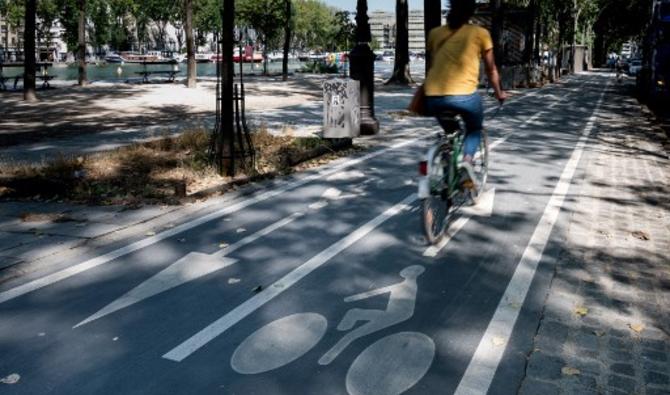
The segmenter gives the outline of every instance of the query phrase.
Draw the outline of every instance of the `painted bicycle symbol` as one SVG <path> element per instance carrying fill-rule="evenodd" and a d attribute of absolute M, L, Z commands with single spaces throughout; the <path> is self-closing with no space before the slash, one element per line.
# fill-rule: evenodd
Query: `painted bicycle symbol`
<path fill-rule="evenodd" d="M 376 341 L 357 356 L 347 372 L 346 387 L 349 394 L 354 395 L 372 394 L 383 395 L 400 394 L 415 385 L 426 373 L 432 364 L 435 353 L 435 344 L 431 338 L 420 332 L 398 332 Z M 283 367 L 304 355 L 321 341 L 327 330 L 328 320 L 321 314 L 308 312 L 288 315 L 267 324 L 246 338 L 232 354 L 231 367 L 240 374 L 259 374 Z M 321 365 L 330 365 L 353 341 L 410 319 L 414 313 L 417 291 L 417 279 L 426 269 L 422 266 L 413 264 L 398 273 L 404 279 L 398 283 L 345 298 L 346 304 L 389 293 L 389 299 L 385 310 L 353 308 L 347 311 L 337 327 L 338 332 L 348 332 L 317 361 Z M 359 322 L 364 323 L 356 327 Z"/>

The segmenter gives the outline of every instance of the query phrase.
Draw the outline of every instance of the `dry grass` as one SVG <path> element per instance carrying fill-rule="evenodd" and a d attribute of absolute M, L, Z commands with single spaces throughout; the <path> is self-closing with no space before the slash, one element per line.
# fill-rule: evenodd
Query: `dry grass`
<path fill-rule="evenodd" d="M 180 202 L 178 191 L 185 188 L 188 194 L 230 182 L 229 178 L 220 176 L 208 160 L 209 132 L 203 128 L 186 132 L 175 138 L 164 138 L 151 142 L 124 147 L 113 151 L 78 157 L 60 157 L 50 162 L 37 165 L 7 164 L 0 165 L 0 197 L 11 198 L 29 198 L 37 200 L 63 200 L 93 204 L 176 204 Z M 289 136 L 274 136 L 262 127 L 251 135 L 257 151 L 255 170 L 244 175 L 250 179 L 267 177 L 313 166 L 338 157 L 338 154 L 329 154 L 296 166 L 291 166 L 293 156 L 310 151 L 324 143 L 320 138 L 296 138 Z"/>

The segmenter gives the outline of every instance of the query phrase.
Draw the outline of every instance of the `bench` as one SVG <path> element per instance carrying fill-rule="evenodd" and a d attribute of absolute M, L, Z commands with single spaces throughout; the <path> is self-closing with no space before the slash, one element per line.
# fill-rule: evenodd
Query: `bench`
<path fill-rule="evenodd" d="M 145 83 L 149 83 L 149 76 L 153 74 L 163 74 L 168 76 L 168 82 L 174 82 L 175 78 L 179 71 L 171 70 L 154 70 L 150 71 L 144 71 L 136 72 L 136 74 L 141 75 L 142 75 L 142 82 Z"/>
<path fill-rule="evenodd" d="M 8 77 L 0 76 L 0 90 L 7 90 L 6 83 L 7 81 L 14 80 L 13 87 L 16 91 L 19 81 L 24 79 L 24 74 L 20 74 L 14 77 Z M 36 75 L 36 79 L 42 81 L 42 89 L 47 89 L 51 87 L 49 81 L 55 78 L 55 76 L 43 75 Z"/>

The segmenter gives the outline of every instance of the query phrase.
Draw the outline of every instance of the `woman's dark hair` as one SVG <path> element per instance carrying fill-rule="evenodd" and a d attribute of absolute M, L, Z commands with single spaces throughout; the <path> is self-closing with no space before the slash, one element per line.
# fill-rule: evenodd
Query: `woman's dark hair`
<path fill-rule="evenodd" d="M 449 13 L 447 17 L 447 23 L 450 29 L 457 29 L 466 24 L 475 13 L 476 5 L 475 0 L 450 0 L 450 9 Z"/>

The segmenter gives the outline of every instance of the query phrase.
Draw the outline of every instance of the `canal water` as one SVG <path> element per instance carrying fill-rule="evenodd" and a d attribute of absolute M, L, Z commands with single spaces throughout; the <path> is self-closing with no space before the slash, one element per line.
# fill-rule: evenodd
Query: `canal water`
<path fill-rule="evenodd" d="M 89 81 L 102 81 L 119 82 L 131 79 L 140 79 L 141 75 L 136 73 L 146 70 L 144 66 L 139 64 L 111 64 L 87 65 L 87 76 Z M 55 64 L 47 70 L 48 75 L 54 76 L 56 81 L 76 81 L 78 77 L 78 69 L 76 64 Z M 178 76 L 185 77 L 187 69 L 185 62 L 178 64 L 149 65 L 145 67 L 147 71 L 156 70 L 170 70 L 174 67 L 178 67 Z M 216 77 L 216 63 L 197 63 L 197 76 L 202 77 Z M 388 78 L 393 70 L 393 62 L 375 62 L 375 73 L 382 78 Z M 243 70 L 246 75 L 253 74 L 261 74 L 263 70 L 263 63 L 251 64 L 246 62 L 243 66 Z M 6 67 L 2 72 L 5 77 L 12 77 L 24 72 L 22 68 Z M 423 75 L 423 62 L 413 62 L 411 66 L 412 74 Z M 280 73 L 282 68 L 281 62 L 270 62 L 267 69 L 271 73 Z M 301 62 L 293 61 L 289 63 L 289 72 L 295 72 L 303 68 L 305 64 Z M 234 71 L 237 76 L 239 72 L 239 64 L 235 64 Z"/>
<path fill-rule="evenodd" d="M 90 81 L 103 80 L 107 81 L 126 80 L 142 77 L 137 73 L 145 70 L 145 66 L 138 64 L 129 63 L 123 64 L 115 64 L 109 63 L 100 65 L 92 64 L 87 64 L 87 76 Z M 78 80 L 78 68 L 76 64 L 55 64 L 47 69 L 47 73 L 52 76 L 57 80 Z M 186 76 L 187 66 L 184 62 L 179 64 L 146 65 L 146 71 L 159 70 L 171 70 L 175 67 L 179 69 L 178 76 Z M 197 75 L 200 77 L 212 77 L 216 76 L 216 63 L 197 63 Z M 263 72 L 263 64 L 259 63 L 255 64 L 245 63 L 243 69 L 245 74 L 258 74 Z M 22 73 L 24 69 L 11 67 L 3 69 L 3 75 L 7 77 L 11 77 Z M 281 62 L 272 62 L 267 64 L 269 73 L 281 72 L 282 66 Z M 293 72 L 303 67 L 303 63 L 299 62 L 289 62 L 289 70 Z M 239 73 L 239 64 L 236 64 L 234 69 L 236 74 Z"/>

